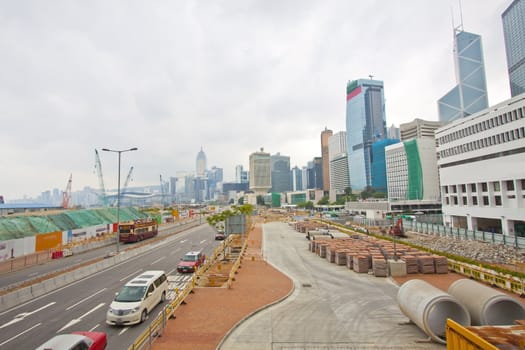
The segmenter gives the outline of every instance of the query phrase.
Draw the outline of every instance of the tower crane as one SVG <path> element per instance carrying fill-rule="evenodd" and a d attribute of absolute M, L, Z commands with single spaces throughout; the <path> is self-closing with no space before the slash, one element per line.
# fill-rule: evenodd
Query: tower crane
<path fill-rule="evenodd" d="M 121 192 L 121 196 L 124 194 L 128 186 L 129 182 L 130 181 L 133 170 L 133 166 L 132 165 L 129 171 L 126 179 L 122 189 Z M 117 205 L 118 197 L 113 203 L 112 207 Z"/>
<path fill-rule="evenodd" d="M 97 172 L 99 183 L 99 189 L 100 191 L 99 196 L 101 200 L 103 206 L 107 206 L 107 199 L 105 191 L 104 183 L 103 178 L 101 163 L 98 151 L 95 148 L 95 168 Z"/>
<path fill-rule="evenodd" d="M 165 195 L 164 184 L 162 179 L 162 175 L 160 175 L 160 182 L 161 198 L 161 204 L 164 208 L 165 202 Z"/>
<path fill-rule="evenodd" d="M 66 189 L 62 194 L 62 206 L 64 209 L 68 209 L 71 197 L 72 176 L 72 175 L 71 173 L 67 184 Z"/>

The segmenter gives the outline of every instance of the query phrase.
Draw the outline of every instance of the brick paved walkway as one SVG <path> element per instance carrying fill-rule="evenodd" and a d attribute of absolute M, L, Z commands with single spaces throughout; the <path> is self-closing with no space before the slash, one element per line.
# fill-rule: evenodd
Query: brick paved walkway
<path fill-rule="evenodd" d="M 181 305 L 175 312 L 176 318 L 169 320 L 164 334 L 154 342 L 152 350 L 183 349 L 215 349 L 226 334 L 239 322 L 245 317 L 256 311 L 285 297 L 293 290 L 293 282 L 273 267 L 261 259 L 262 229 L 260 223 L 249 233 L 246 253 L 231 290 L 226 287 L 214 288 L 210 287 L 202 288 L 197 287 L 186 299 L 186 304 Z"/>

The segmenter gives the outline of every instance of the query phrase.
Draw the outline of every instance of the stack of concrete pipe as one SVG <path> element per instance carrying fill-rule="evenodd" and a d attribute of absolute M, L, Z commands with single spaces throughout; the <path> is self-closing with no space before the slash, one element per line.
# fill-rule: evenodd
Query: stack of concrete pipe
<path fill-rule="evenodd" d="M 472 320 L 472 325 L 478 326 L 489 325 L 513 325 L 515 320 L 521 320 L 525 319 L 525 308 L 522 303 L 508 295 L 490 287 L 469 279 L 460 279 L 451 284 L 448 289 L 448 293 L 453 296 L 464 305 L 465 305 L 469 312 Z"/>
<path fill-rule="evenodd" d="M 471 322 L 470 316 L 468 310 L 452 296 L 441 290 L 422 280 L 414 279 L 406 282 L 400 287 L 397 297 L 400 308 L 402 312 L 434 341 L 442 344 L 446 344 L 446 322 L 449 317 L 463 326 L 469 326 Z"/>
<path fill-rule="evenodd" d="M 406 282 L 400 287 L 397 297 L 400 309 L 403 313 L 433 340 L 439 343 L 446 343 L 445 331 L 447 318 L 451 319 L 463 326 L 480 325 L 513 325 L 515 320 L 525 320 L 525 306 L 514 298 L 482 284 L 468 279 L 460 279 L 451 284 L 447 293 L 422 280 L 413 279 Z"/>

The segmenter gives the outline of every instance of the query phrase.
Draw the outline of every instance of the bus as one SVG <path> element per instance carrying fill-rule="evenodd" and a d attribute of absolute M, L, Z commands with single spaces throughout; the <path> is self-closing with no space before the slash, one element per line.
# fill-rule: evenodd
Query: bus
<path fill-rule="evenodd" d="M 145 239 L 151 238 L 157 236 L 158 232 L 158 225 L 156 220 L 150 218 L 146 219 L 140 219 L 132 221 L 120 223 L 119 228 L 120 236 L 120 242 L 125 243 L 129 243 L 141 241 Z"/>

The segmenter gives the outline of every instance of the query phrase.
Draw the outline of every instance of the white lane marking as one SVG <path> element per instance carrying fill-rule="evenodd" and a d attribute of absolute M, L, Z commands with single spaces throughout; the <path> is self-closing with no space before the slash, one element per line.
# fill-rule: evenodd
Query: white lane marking
<path fill-rule="evenodd" d="M 165 256 L 163 257 L 162 257 L 150 263 L 150 265 L 153 265 L 166 258 Z"/>
<path fill-rule="evenodd" d="M 98 329 L 99 324 L 96 325 L 89 330 L 91 332 L 95 330 L 97 327 Z"/>
<path fill-rule="evenodd" d="M 78 318 L 76 319 L 71 320 L 71 321 L 59 330 L 56 332 L 59 333 L 65 329 L 82 321 L 82 318 L 88 315 L 105 305 L 105 303 L 101 303 L 98 305 Z"/>
<path fill-rule="evenodd" d="M 175 268 L 171 270 L 166 274 L 169 275 L 170 275 L 177 269 Z"/>
<path fill-rule="evenodd" d="M 32 327 L 14 336 L 1 343 L 0 342 L 0 347 L 17 338 L 24 334 L 41 325 L 41 323 L 38 323 Z"/>
<path fill-rule="evenodd" d="M 126 327 L 122 329 L 119 333 L 119 335 L 121 335 L 130 328 L 128 327 Z"/>
<path fill-rule="evenodd" d="M 131 276 L 137 274 L 137 272 L 140 272 L 144 269 L 139 269 L 139 270 L 129 274 L 118 281 L 123 282 L 121 281 L 126 280 Z"/>
<path fill-rule="evenodd" d="M 180 243 L 184 243 L 188 240 L 184 239 L 186 240 L 181 240 Z"/>
<path fill-rule="evenodd" d="M 40 273 L 36 272 L 35 272 L 30 274 L 29 273 L 28 277 L 32 277 L 37 275 Z"/>
<path fill-rule="evenodd" d="M 206 239 L 205 239 L 201 241 L 200 240 L 200 244 L 204 244 L 202 243 L 206 242 Z"/>
<path fill-rule="evenodd" d="M 4 328 L 12 324 L 22 321 L 25 317 L 40 311 L 46 308 L 55 304 L 57 302 L 52 302 L 39 308 L 31 312 L 22 313 L 15 316 L 15 318 L 9 322 L 1 326 L 0 325 L 0 329 Z"/>
<path fill-rule="evenodd" d="M 72 305 L 65 309 L 68 310 L 69 310 L 73 308 L 83 302 L 106 290 L 106 288 L 103 288 L 103 289 L 83 299 Z"/>
<path fill-rule="evenodd" d="M 137 255 L 111 266 L 104 270 L 99 271 L 78 280 L 70 283 L 62 287 L 56 289 L 46 294 L 32 299 L 28 301 L 14 307 L 8 310 L 0 312 L 0 317 L 14 310 L 19 309 L 43 299 L 59 292 L 66 289 L 81 283 L 94 277 L 108 272 L 119 267 L 124 264 L 129 264 L 129 262 L 143 258 L 147 253 L 146 251 L 145 253 Z M 200 227 L 192 227 L 185 230 L 180 233 L 184 235 L 188 235 L 200 229 Z M 181 242 L 170 240 L 168 239 L 164 245 L 177 244 Z"/>

